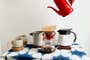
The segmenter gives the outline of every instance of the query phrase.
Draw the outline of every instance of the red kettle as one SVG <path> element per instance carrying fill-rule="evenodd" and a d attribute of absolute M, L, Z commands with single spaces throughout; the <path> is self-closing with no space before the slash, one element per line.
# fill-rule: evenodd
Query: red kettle
<path fill-rule="evenodd" d="M 47 7 L 53 9 L 56 13 L 64 17 L 70 14 L 73 10 L 72 5 L 74 1 L 75 0 L 54 0 L 54 2 L 59 10 L 57 10 L 51 6 L 49 6 Z"/>

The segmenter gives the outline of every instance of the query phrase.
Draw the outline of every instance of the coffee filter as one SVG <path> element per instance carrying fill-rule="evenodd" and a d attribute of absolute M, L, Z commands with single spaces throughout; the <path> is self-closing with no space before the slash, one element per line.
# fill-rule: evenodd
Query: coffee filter
<path fill-rule="evenodd" d="M 56 27 L 56 25 L 52 25 L 50 26 L 44 26 L 42 27 L 42 31 L 55 31 Z"/>

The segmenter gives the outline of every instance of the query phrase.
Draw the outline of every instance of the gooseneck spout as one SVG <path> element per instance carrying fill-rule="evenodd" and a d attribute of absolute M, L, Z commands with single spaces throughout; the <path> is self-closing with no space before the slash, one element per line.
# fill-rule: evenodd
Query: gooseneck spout
<path fill-rule="evenodd" d="M 50 8 L 56 12 L 57 14 L 62 15 L 62 13 L 58 10 L 50 6 L 47 7 Z"/>

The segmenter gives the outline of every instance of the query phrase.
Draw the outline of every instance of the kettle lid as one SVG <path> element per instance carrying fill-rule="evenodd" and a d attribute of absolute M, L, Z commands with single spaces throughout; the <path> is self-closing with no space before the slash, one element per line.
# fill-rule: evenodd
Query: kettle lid
<path fill-rule="evenodd" d="M 58 33 L 63 35 L 68 34 L 70 34 L 70 31 L 73 29 L 69 28 L 71 29 L 60 29 L 57 31 Z"/>

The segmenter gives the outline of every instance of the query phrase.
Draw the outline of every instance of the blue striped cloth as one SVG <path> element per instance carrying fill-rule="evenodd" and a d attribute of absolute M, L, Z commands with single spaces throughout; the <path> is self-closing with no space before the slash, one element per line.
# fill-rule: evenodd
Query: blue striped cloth
<path fill-rule="evenodd" d="M 9 59 L 14 60 L 85 60 L 87 55 L 85 51 L 79 44 L 75 43 L 76 44 L 72 44 L 72 49 L 70 50 L 63 50 L 65 49 L 61 50 L 56 49 L 55 52 L 51 53 L 46 54 L 48 53 L 43 53 L 39 52 L 39 48 L 32 48 L 33 45 L 27 45 L 23 50 L 18 52 L 14 52 L 12 49 L 8 51 L 4 54 L 6 60 L 11 60 Z"/>

